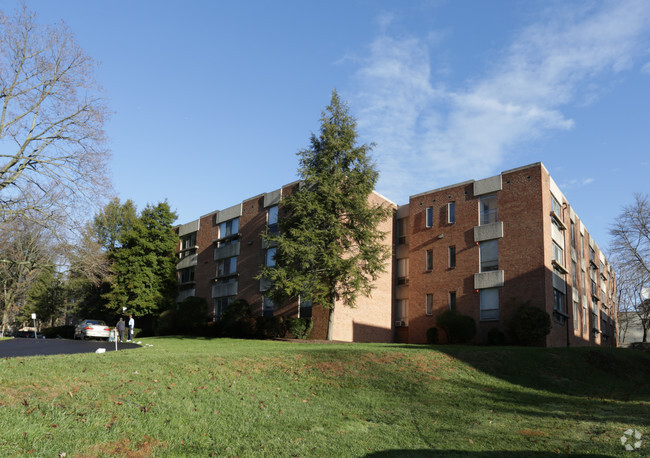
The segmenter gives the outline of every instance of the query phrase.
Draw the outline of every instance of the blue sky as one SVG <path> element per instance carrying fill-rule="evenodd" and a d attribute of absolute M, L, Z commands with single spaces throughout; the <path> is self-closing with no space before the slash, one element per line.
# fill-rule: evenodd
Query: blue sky
<path fill-rule="evenodd" d="M 139 208 L 167 199 L 182 223 L 296 180 L 297 151 L 309 146 L 309 135 L 319 129 L 319 117 L 335 87 L 357 118 L 361 142 L 376 142 L 373 156 L 381 175 L 377 190 L 398 204 L 408 203 L 408 196 L 470 179 L 480 179 L 530 163 L 543 162 L 602 249 L 609 243 L 608 227 L 635 193 L 650 193 L 650 2 L 645 0 L 587 1 L 471 1 L 467 0 L 397 1 L 364 0 L 227 2 L 223 1 L 27 0 L 43 24 L 63 20 L 72 28 L 81 47 L 100 64 L 95 76 L 104 89 L 113 115 L 106 127 L 112 153 L 111 167 L 114 186 L 121 200 L 133 199 Z M 0 0 L 0 9 L 11 13 L 19 2 Z"/>

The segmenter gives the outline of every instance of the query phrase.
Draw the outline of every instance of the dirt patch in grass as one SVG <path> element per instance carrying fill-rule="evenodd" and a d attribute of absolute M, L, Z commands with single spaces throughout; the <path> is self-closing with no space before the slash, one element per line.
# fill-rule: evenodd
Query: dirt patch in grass
<path fill-rule="evenodd" d="M 105 455 L 111 456 L 131 458 L 141 458 L 151 456 L 154 450 L 159 450 L 164 448 L 161 442 L 146 435 L 142 440 L 134 444 L 130 439 L 126 439 L 119 441 L 109 442 L 95 445 L 88 448 L 88 453 L 74 455 L 82 458 L 92 458 Z"/>

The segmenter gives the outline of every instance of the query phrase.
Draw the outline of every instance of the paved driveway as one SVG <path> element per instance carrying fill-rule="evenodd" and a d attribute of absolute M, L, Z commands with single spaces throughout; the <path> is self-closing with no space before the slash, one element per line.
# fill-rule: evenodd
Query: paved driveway
<path fill-rule="evenodd" d="M 99 348 L 104 348 L 108 351 L 115 351 L 115 343 L 103 341 L 90 341 L 59 339 L 46 339 L 14 338 L 0 341 L 0 358 L 13 357 L 20 357 L 40 355 L 68 354 L 79 353 L 93 353 Z M 133 343 L 118 343 L 118 349 L 123 350 L 127 349 L 140 348 L 140 345 Z"/>

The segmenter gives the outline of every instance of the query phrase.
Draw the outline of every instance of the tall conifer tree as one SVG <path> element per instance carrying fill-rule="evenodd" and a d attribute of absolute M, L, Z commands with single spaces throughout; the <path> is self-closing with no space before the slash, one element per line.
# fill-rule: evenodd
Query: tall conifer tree
<path fill-rule="evenodd" d="M 261 277 L 271 280 L 272 285 L 267 293 L 276 303 L 297 296 L 329 309 L 328 339 L 332 338 L 334 309 L 337 302 L 353 307 L 359 294 L 369 296 L 373 287 L 373 283 L 384 270 L 389 253 L 382 242 L 386 234 L 378 229 L 379 224 L 388 218 L 392 211 L 390 207 L 371 204 L 368 200 L 379 176 L 369 156 L 373 145 L 357 144 L 356 120 L 350 115 L 347 105 L 339 99 L 337 92 L 333 91 L 330 105 L 322 112 L 320 134 L 311 134 L 311 146 L 299 152 L 299 175 L 302 181 L 300 188 L 282 201 L 283 215 L 280 219 L 280 234 L 265 234 L 267 244 L 276 246 L 276 266 L 263 268 Z"/>

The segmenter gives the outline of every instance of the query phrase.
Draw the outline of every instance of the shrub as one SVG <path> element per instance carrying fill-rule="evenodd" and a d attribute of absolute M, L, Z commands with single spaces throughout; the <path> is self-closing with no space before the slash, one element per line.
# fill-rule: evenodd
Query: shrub
<path fill-rule="evenodd" d="M 544 337 L 550 333 L 551 327 L 551 322 L 550 315 L 545 311 L 537 307 L 532 306 L 527 303 L 518 308 L 513 317 L 512 324 L 512 330 L 518 344 L 531 346 L 544 344 Z"/>
<path fill-rule="evenodd" d="M 427 341 L 428 343 L 433 345 L 438 343 L 438 328 L 434 327 L 432 327 L 427 330 L 426 335 Z"/>
<path fill-rule="evenodd" d="M 288 332 L 298 339 L 306 339 L 313 327 L 313 321 L 309 318 L 290 318 L 285 321 Z"/>
<path fill-rule="evenodd" d="M 273 317 L 269 318 L 261 316 L 256 318 L 257 337 L 264 339 L 280 338 L 285 336 L 287 329 L 283 317 Z"/>
<path fill-rule="evenodd" d="M 252 316 L 252 312 L 249 303 L 245 300 L 241 299 L 237 299 L 227 306 L 224 311 L 221 320 L 217 323 L 218 335 L 223 336 L 237 338 L 250 338 L 254 337 L 257 331 L 256 321 Z"/>
<path fill-rule="evenodd" d="M 476 334 L 476 325 L 474 319 L 469 316 L 460 314 L 460 313 L 454 310 L 447 310 L 439 315 L 437 318 L 437 325 L 445 331 L 449 343 L 465 343 L 471 340 Z"/>
<path fill-rule="evenodd" d="M 155 330 L 157 335 L 197 335 L 201 333 L 205 326 L 207 321 L 207 303 L 203 298 L 192 296 L 187 298 L 177 305 L 177 308 L 172 308 L 167 310 L 161 314 L 157 321 Z"/>
<path fill-rule="evenodd" d="M 499 328 L 494 327 L 489 330 L 487 335 L 488 339 L 488 344 L 491 345 L 503 345 L 505 342 L 505 334 L 498 329 Z"/>

